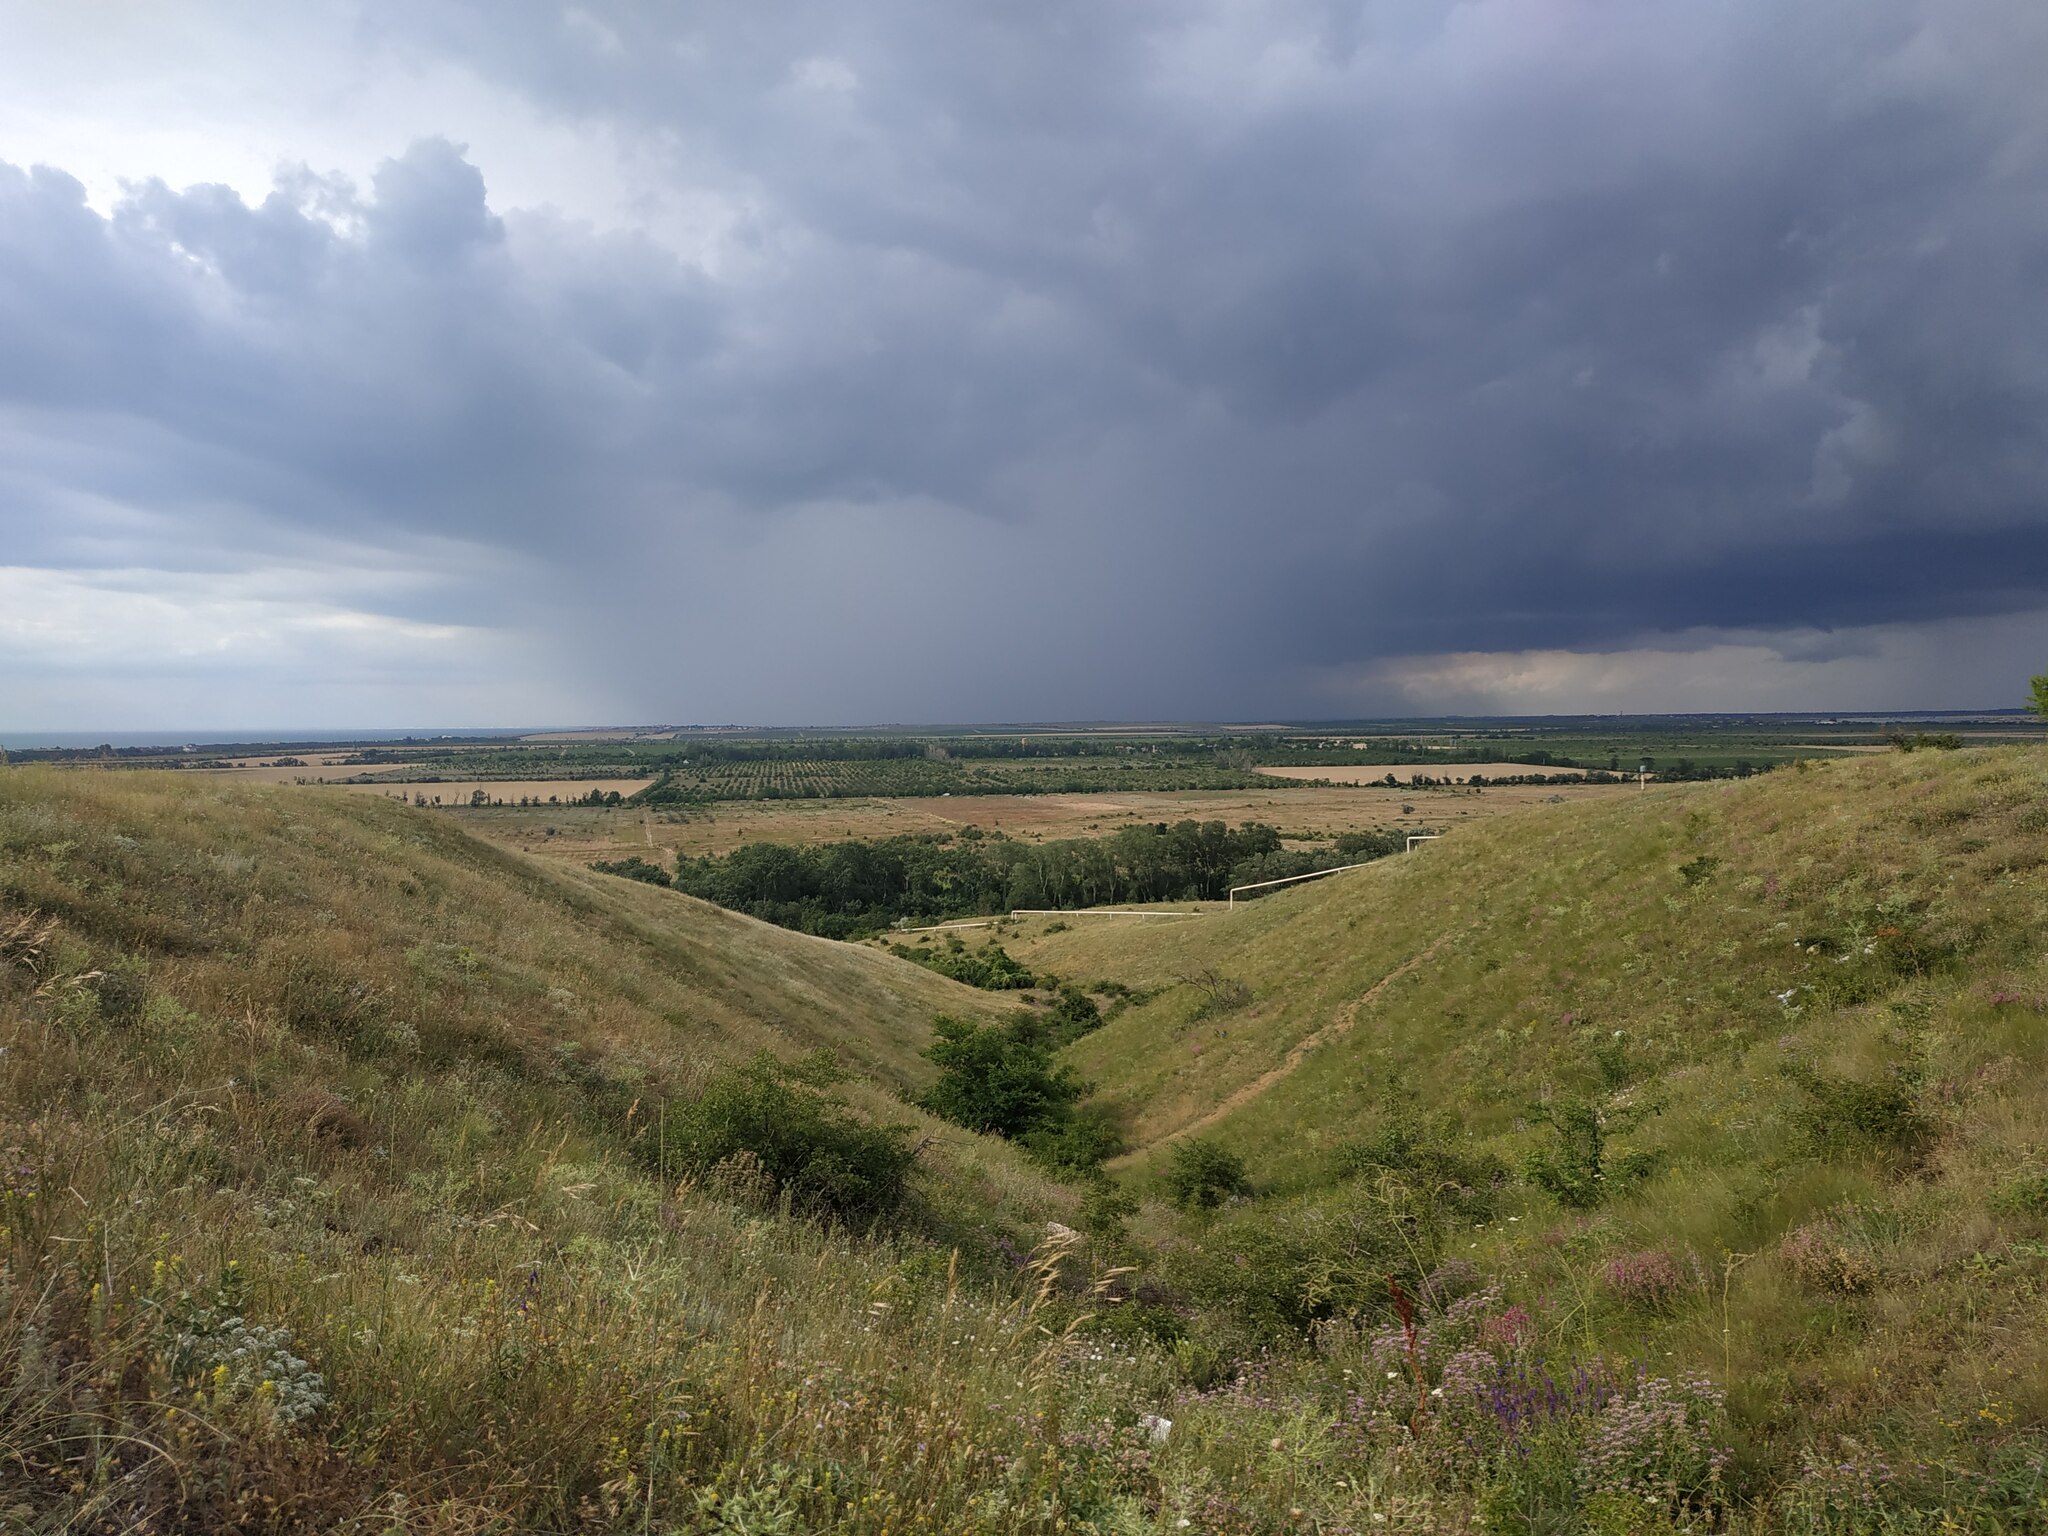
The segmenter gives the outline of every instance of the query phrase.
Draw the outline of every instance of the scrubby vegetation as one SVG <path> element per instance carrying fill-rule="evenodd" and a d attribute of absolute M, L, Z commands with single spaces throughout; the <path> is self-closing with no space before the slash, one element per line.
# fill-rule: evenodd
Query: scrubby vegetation
<path fill-rule="evenodd" d="M 522 860 L 402 804 L 139 776 L 0 770 L 0 1520 L 34 1531 L 1658 1532 L 2024 1532 L 2048 1526 L 2048 959 L 2048 766 L 2034 749 L 1907 753 L 1496 819 L 1401 859 L 1197 923 L 1009 924 L 1000 951 L 1037 977 L 1121 976 L 1024 1005 L 866 947 L 817 943 L 645 884 Z"/>
<path fill-rule="evenodd" d="M 948 935 L 943 943 L 935 947 L 920 948 L 901 944 L 891 944 L 890 952 L 901 958 L 923 965 L 954 980 L 988 991 L 1006 991 L 1026 989 L 1037 985 L 1037 977 L 1005 951 L 999 943 L 989 941 L 971 951 L 957 935 Z"/>
<path fill-rule="evenodd" d="M 716 1070 L 693 1097 L 680 1100 L 662 1114 L 653 1165 L 671 1178 L 682 1172 L 709 1180 L 713 1188 L 758 1207 L 779 1199 L 798 1212 L 865 1226 L 895 1213 L 905 1198 L 914 1155 L 908 1144 L 909 1125 L 874 1125 L 852 1113 L 829 1092 L 847 1079 L 829 1052 L 821 1051 L 792 1065 L 765 1051 L 746 1064 Z"/>

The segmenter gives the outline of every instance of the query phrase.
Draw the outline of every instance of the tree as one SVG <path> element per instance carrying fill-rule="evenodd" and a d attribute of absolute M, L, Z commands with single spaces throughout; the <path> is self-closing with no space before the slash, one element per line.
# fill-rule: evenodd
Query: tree
<path fill-rule="evenodd" d="M 2030 708 L 2038 715 L 2048 719 L 2048 674 L 2035 675 L 2030 680 Z"/>
<path fill-rule="evenodd" d="M 1007 1025 L 979 1025 L 943 1014 L 934 1019 L 935 1041 L 924 1054 L 941 1069 L 939 1078 L 919 1101 L 926 1110 L 967 1128 L 1015 1139 L 1041 1128 L 1055 1128 L 1064 1123 L 1085 1089 L 1069 1069 L 1054 1062 L 1036 1017 L 1023 1013 Z"/>
<path fill-rule="evenodd" d="M 1230 1198 L 1250 1192 L 1244 1162 L 1236 1154 L 1213 1142 L 1193 1138 L 1174 1145 L 1164 1181 L 1170 1201 L 1181 1210 L 1214 1209 Z"/>

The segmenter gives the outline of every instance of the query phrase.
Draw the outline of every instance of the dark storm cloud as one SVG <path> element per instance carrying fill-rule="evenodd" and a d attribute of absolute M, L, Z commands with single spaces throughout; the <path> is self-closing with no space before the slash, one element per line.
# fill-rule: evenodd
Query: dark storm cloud
<path fill-rule="evenodd" d="M 645 711 L 807 717 L 1237 713 L 1314 708 L 1304 674 L 1412 653 L 1633 646 L 1660 635 L 1926 623 L 2048 605 L 2048 144 L 2048 23 L 2031 0 L 1846 0 L 1705 7 L 1564 0 L 1239 6 L 915 5 L 369 5 L 357 30 L 366 53 L 452 60 L 568 123 L 606 125 L 670 186 L 699 189 L 731 211 L 718 255 L 705 259 L 488 198 L 492 169 L 443 139 L 401 146 L 365 188 L 294 171 L 257 207 L 220 188 L 141 186 L 106 220 L 61 172 L 0 170 L 0 400 L 16 429 L 9 538 L 53 561 L 217 540 L 445 541 L 502 551 L 544 574 L 392 599 L 393 611 L 555 629 L 570 650 L 621 672 Z M 162 528 L 91 539 L 34 501 L 62 489 L 153 508 Z M 876 677 L 875 665 L 923 655 L 915 674 Z"/>

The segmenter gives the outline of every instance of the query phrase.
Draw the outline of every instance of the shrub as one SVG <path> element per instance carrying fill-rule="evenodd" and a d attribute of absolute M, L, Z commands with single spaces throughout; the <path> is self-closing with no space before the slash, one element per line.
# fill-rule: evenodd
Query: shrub
<path fill-rule="evenodd" d="M 1491 1153 L 1468 1151 L 1455 1145 L 1446 1129 L 1426 1127 L 1411 1115 L 1396 1111 L 1364 1138 L 1341 1145 L 1332 1159 L 1337 1177 L 1364 1177 L 1403 1188 L 1410 1194 L 1469 1220 L 1487 1220 L 1493 1215 L 1496 1191 L 1508 1180 L 1508 1165 Z"/>
<path fill-rule="evenodd" d="M 1027 989 L 1037 984 L 1037 979 L 1030 970 L 1012 957 L 998 944 L 991 942 L 971 952 L 955 937 L 941 950 L 916 950 L 900 945 L 891 945 L 891 952 L 965 984 L 984 990 L 998 991 Z"/>
<path fill-rule="evenodd" d="M 1054 1173 L 1070 1175 L 1092 1175 L 1104 1162 L 1124 1150 L 1124 1142 L 1114 1114 L 1105 1104 L 1086 1103 L 1073 1106 L 1070 1111 L 1039 1125 L 1023 1135 L 1022 1144 L 1033 1159 Z"/>
<path fill-rule="evenodd" d="M 1334 840 L 1335 853 L 1348 862 L 1364 862 L 1400 853 L 1406 849 L 1406 834 L 1401 831 L 1376 830 L 1341 834 Z"/>
<path fill-rule="evenodd" d="M 1050 1013 L 1048 1028 L 1052 1043 L 1055 1048 L 1068 1044 L 1100 1027 L 1104 1018 L 1094 1000 L 1078 986 L 1069 984 L 1061 987 Z"/>
<path fill-rule="evenodd" d="M 139 961 L 123 960 L 109 963 L 92 978 L 91 987 L 96 996 L 100 1015 L 106 1022 L 118 1026 L 132 1025 L 141 1018 L 148 1002 L 149 992 L 146 970 Z"/>
<path fill-rule="evenodd" d="M 1081 1230 L 1108 1243 L 1119 1244 L 1127 1239 L 1125 1223 L 1139 1209 L 1137 1200 L 1108 1178 L 1098 1178 L 1082 1199 L 1077 1220 Z"/>
<path fill-rule="evenodd" d="M 1582 1210 L 1595 1208 L 1611 1194 L 1648 1176 L 1656 1168 L 1653 1156 L 1645 1152 L 1632 1153 L 1609 1165 L 1606 1154 L 1611 1118 L 1597 1106 L 1580 1099 L 1566 1099 L 1535 1107 L 1531 1118 L 1553 1130 L 1553 1145 L 1530 1154 L 1524 1163 L 1524 1177 L 1568 1208 Z"/>
<path fill-rule="evenodd" d="M 1603 1088 L 1612 1094 L 1625 1086 L 1633 1074 L 1633 1064 L 1630 1059 L 1625 1038 L 1621 1031 L 1615 1031 L 1609 1036 L 1594 1043 L 1590 1051 Z"/>
<path fill-rule="evenodd" d="M 1241 1010 L 1253 1001 L 1253 993 L 1248 984 L 1239 979 L 1228 977 L 1211 968 L 1179 979 L 1202 994 L 1190 1018 L 1196 1021 Z"/>
<path fill-rule="evenodd" d="M 1239 1205 L 1220 1213 L 1196 1245 L 1177 1250 L 1169 1257 L 1168 1274 L 1176 1289 L 1247 1336 L 1245 1344 L 1294 1336 L 1322 1319 L 1386 1315 L 1390 1305 L 1390 1274 L 1412 1291 L 1420 1282 L 1418 1253 L 1400 1216 L 1365 1192 L 1345 1192 L 1337 1197 Z"/>
<path fill-rule="evenodd" d="M 1019 1139 L 1034 1131 L 1060 1129 L 1084 1091 L 1071 1070 L 1054 1062 L 1038 1018 L 1022 1012 L 1006 1025 L 981 1025 L 942 1014 L 934 1020 L 934 1042 L 924 1054 L 941 1070 L 938 1079 L 919 1100 L 923 1108 L 967 1129 Z"/>
<path fill-rule="evenodd" d="M 698 1098 L 670 1106 L 662 1121 L 657 1153 L 666 1176 L 685 1171 L 730 1186 L 744 1178 L 748 1195 L 759 1195 L 764 1175 L 799 1209 L 848 1221 L 868 1221 L 889 1214 L 901 1203 L 914 1154 L 907 1144 L 907 1127 L 873 1125 L 858 1118 L 828 1091 L 845 1076 L 822 1051 L 792 1066 L 763 1051 L 749 1063 L 715 1071 Z"/>
<path fill-rule="evenodd" d="M 1174 1144 L 1163 1180 L 1170 1200 L 1181 1210 L 1214 1209 L 1230 1198 L 1250 1192 L 1245 1166 L 1240 1156 L 1213 1142 L 1200 1139 L 1187 1139 Z"/>

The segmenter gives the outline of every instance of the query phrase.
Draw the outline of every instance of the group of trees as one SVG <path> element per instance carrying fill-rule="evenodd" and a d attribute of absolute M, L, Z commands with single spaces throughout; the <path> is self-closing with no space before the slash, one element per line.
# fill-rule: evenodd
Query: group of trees
<path fill-rule="evenodd" d="M 594 866 L 610 873 L 667 885 L 780 925 L 830 937 L 859 937 L 885 929 L 901 919 L 929 921 L 1021 908 L 1077 908 L 1116 903 L 1223 898 L 1231 885 L 1312 872 L 1400 851 L 1400 833 L 1346 834 L 1329 847 L 1311 852 L 1283 851 L 1279 832 L 1265 824 L 1185 821 L 1127 828 L 1105 837 L 1030 844 L 969 828 L 957 836 L 906 836 L 874 841 L 854 840 L 804 847 L 755 842 L 722 856 L 680 857 L 672 876 L 638 858 Z"/>
<path fill-rule="evenodd" d="M 1044 1166 L 1063 1174 L 1088 1175 L 1123 1148 L 1113 1115 L 1103 1106 L 1086 1102 L 1087 1086 L 1054 1052 L 1102 1021 L 1090 999 L 1070 989 L 1086 1009 L 1021 1010 L 1005 1022 L 982 1024 L 943 1015 L 934 1020 L 934 1041 L 925 1054 L 939 1069 L 938 1078 L 918 1102 L 931 1113 L 970 1129 L 1016 1141 Z"/>

